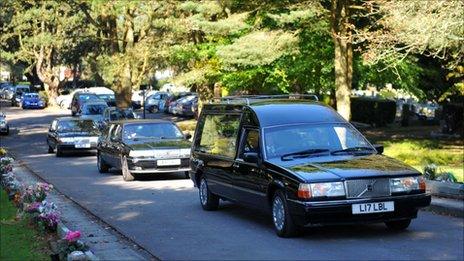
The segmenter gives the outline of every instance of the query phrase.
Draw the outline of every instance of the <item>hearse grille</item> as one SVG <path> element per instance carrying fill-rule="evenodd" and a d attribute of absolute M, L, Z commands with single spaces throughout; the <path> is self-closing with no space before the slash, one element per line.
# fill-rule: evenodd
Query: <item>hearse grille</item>
<path fill-rule="evenodd" d="M 346 182 L 347 198 L 363 198 L 378 197 L 389 196 L 391 195 L 390 188 L 390 182 L 388 178 L 381 178 L 377 179 L 367 179 L 347 180 Z"/>

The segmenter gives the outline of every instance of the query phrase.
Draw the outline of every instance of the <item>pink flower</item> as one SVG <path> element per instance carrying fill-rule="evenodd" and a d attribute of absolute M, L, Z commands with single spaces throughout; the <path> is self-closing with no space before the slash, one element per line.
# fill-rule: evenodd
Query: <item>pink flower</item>
<path fill-rule="evenodd" d="M 73 242 L 80 238 L 81 234 L 80 231 L 68 231 L 66 234 L 65 239 L 69 242 Z"/>

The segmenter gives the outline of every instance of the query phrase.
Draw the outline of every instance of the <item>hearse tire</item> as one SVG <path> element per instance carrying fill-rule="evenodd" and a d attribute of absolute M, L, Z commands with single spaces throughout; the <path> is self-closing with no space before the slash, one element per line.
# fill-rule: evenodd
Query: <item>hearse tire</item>
<path fill-rule="evenodd" d="M 127 163 L 127 159 L 124 155 L 124 157 L 121 157 L 121 170 L 124 182 L 125 181 L 133 181 L 135 178 L 133 174 L 129 171 Z"/>
<path fill-rule="evenodd" d="M 286 238 L 298 236 L 300 231 L 299 227 L 294 223 L 292 218 L 289 212 L 289 210 L 284 192 L 281 190 L 277 190 L 274 194 L 271 207 L 272 211 L 272 219 L 276 233 L 280 237 Z"/>
<path fill-rule="evenodd" d="M 217 210 L 219 205 L 219 197 L 211 192 L 209 189 L 206 179 L 203 176 L 200 181 L 199 190 L 199 197 L 201 205 L 203 209 L 208 211 Z"/>

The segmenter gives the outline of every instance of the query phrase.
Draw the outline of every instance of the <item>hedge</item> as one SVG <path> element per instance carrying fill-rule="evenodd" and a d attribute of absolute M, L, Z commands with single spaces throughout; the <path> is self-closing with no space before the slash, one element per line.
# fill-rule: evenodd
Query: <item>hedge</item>
<path fill-rule="evenodd" d="M 361 97 L 351 97 L 351 120 L 357 122 L 365 123 L 377 126 L 385 126 L 395 120 L 396 110 L 396 102 L 392 100 L 380 99 L 369 98 Z"/>

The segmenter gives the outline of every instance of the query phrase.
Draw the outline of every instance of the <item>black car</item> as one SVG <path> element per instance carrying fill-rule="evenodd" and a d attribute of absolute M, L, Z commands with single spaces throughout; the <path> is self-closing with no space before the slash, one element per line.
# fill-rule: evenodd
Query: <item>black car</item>
<path fill-rule="evenodd" d="M 125 181 L 131 181 L 135 179 L 136 175 L 146 175 L 159 173 L 176 172 L 184 172 L 188 178 L 189 164 L 191 142 L 187 140 L 191 137 L 182 133 L 175 123 L 169 121 L 155 120 L 124 120 L 110 123 L 100 138 L 97 147 L 97 166 L 100 173 L 105 173 L 112 167 L 121 170 Z"/>
<path fill-rule="evenodd" d="M 52 153 L 56 150 L 56 156 L 61 157 L 64 152 L 70 152 L 80 150 L 92 150 L 96 148 L 100 132 L 95 122 L 91 119 L 86 119 L 70 117 L 63 117 L 57 118 L 51 123 L 48 133 L 47 139 L 48 153 Z"/>
<path fill-rule="evenodd" d="M 285 237 L 295 235 L 300 227 L 323 224 L 340 224 L 378 222 L 385 222 L 389 229 L 407 229 L 412 219 L 416 218 L 419 208 L 429 206 L 431 198 L 425 191 L 425 180 L 418 171 L 394 159 L 382 155 L 383 147 L 371 145 L 354 127 L 331 108 L 320 103 L 301 100 L 279 99 L 238 99 L 228 98 L 227 102 L 205 105 L 201 113 L 193 141 L 190 177 L 198 188 L 201 206 L 206 210 L 218 209 L 219 199 L 224 199 L 248 205 L 271 212 L 274 225 L 277 235 Z"/>
<path fill-rule="evenodd" d="M 102 129 L 108 126 L 109 122 L 129 119 L 135 119 L 138 117 L 137 116 L 131 108 L 130 108 L 109 107 L 104 110 L 103 115 L 103 120 L 101 125 Z"/>
<path fill-rule="evenodd" d="M 76 116 L 76 115 L 81 113 L 82 107 L 84 103 L 91 101 L 101 101 L 105 102 L 105 101 L 99 98 L 95 93 L 85 92 L 75 92 L 73 96 L 71 101 L 70 108 L 72 116 Z"/>

